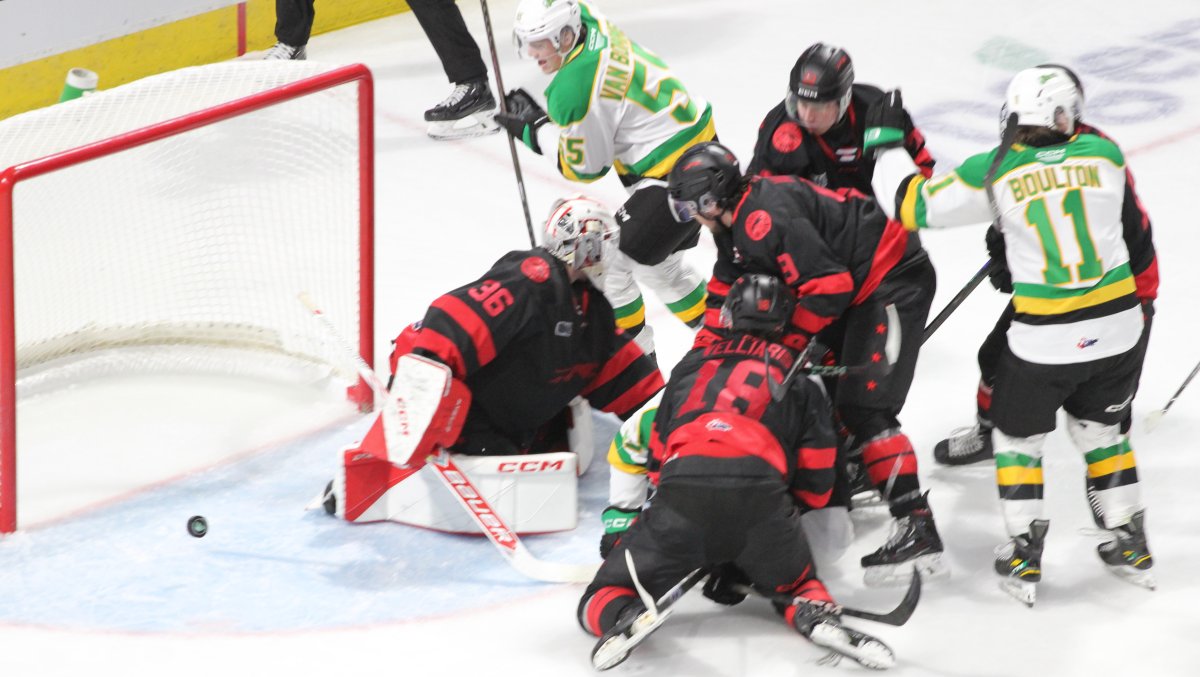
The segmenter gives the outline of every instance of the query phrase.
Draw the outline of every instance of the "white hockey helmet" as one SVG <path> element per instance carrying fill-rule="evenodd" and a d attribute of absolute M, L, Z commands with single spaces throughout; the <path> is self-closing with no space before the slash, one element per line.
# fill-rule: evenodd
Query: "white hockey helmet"
<path fill-rule="evenodd" d="M 539 40 L 549 40 L 558 52 L 564 51 L 561 42 L 563 28 L 570 28 L 575 40 L 581 34 L 581 10 L 577 0 L 521 0 L 516 11 L 513 30 L 513 41 L 518 54 L 524 58 L 528 58 L 528 45 Z"/>
<path fill-rule="evenodd" d="M 1011 114 L 1017 114 L 1017 125 L 1041 127 L 1069 135 L 1074 133 L 1075 125 L 1082 113 L 1082 100 L 1079 89 L 1063 69 L 1055 67 L 1038 67 L 1024 70 L 1018 73 L 1008 85 L 1005 104 L 1001 116 L 1002 126 Z"/>
<path fill-rule="evenodd" d="M 562 261 L 570 268 L 583 272 L 597 285 L 602 274 L 608 247 L 615 246 L 618 239 L 618 226 L 612 211 L 599 202 L 581 194 L 557 200 L 551 210 L 545 226 L 542 246 L 552 255 Z"/>

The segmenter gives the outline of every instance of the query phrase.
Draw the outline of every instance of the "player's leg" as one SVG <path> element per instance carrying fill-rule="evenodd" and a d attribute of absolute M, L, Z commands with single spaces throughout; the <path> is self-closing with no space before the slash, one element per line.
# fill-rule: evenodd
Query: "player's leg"
<path fill-rule="evenodd" d="M 1046 435 L 1055 428 L 1057 411 L 1088 374 L 1087 367 L 1078 365 L 1047 365 L 1028 362 L 1017 357 L 1006 346 L 998 362 L 991 410 L 995 426 L 992 433 L 997 483 L 1005 527 L 1010 540 L 998 548 L 994 567 L 1005 590 L 1027 604 L 1033 604 L 1036 584 L 1041 578 L 1041 555 L 1049 521 L 1044 518 L 1042 456 L 1042 448 Z"/>
<path fill-rule="evenodd" d="M 1154 587 L 1148 572 L 1154 563 L 1147 543 L 1144 521 L 1145 512 L 1142 502 L 1134 450 L 1129 436 L 1120 431 L 1122 421 L 1127 420 L 1141 367 L 1142 351 L 1140 345 L 1126 353 L 1097 361 L 1092 377 L 1064 403 L 1070 436 L 1087 463 L 1087 495 L 1098 527 L 1107 530 L 1106 541 L 1098 546 L 1098 555 L 1116 573 L 1148 587 Z"/>
<path fill-rule="evenodd" d="M 934 457 L 937 462 L 946 465 L 966 465 L 993 458 L 991 403 L 997 365 L 1007 343 L 1007 334 L 1014 312 L 1013 306 L 1009 303 L 998 319 L 996 324 L 979 348 L 978 359 L 980 378 L 976 395 L 977 412 L 976 423 L 972 426 L 955 430 L 950 436 L 935 445 Z"/>
<path fill-rule="evenodd" d="M 846 335 L 839 352 L 844 364 L 870 364 L 883 354 L 887 338 L 885 305 L 894 304 L 900 324 L 901 344 L 899 356 L 890 371 L 868 371 L 848 376 L 837 385 L 836 408 L 842 422 L 856 439 L 858 454 L 872 484 L 887 502 L 895 523 L 893 533 L 882 547 L 862 559 L 868 584 L 907 583 L 912 566 L 916 566 L 929 576 L 943 575 L 948 571 L 940 559 L 943 548 L 926 495 L 922 492 L 917 472 L 917 459 L 910 440 L 902 431 L 896 415 L 904 404 L 915 370 L 924 325 L 931 301 L 934 285 L 932 268 L 925 258 L 900 275 L 885 282 L 871 299 L 846 311 Z"/>
<path fill-rule="evenodd" d="M 706 279 L 684 261 L 683 252 L 695 246 L 699 240 L 700 225 L 695 222 L 681 224 L 675 221 L 667 202 L 666 184 L 661 180 L 645 179 L 636 185 L 631 195 L 617 212 L 617 219 L 620 229 L 620 250 L 637 265 L 633 270 L 638 280 L 651 288 L 677 318 L 693 327 L 699 326 L 704 318 Z"/>
<path fill-rule="evenodd" d="M 409 5 L 438 56 L 448 80 L 454 84 L 454 89 L 445 100 L 425 112 L 425 120 L 430 123 L 428 133 L 435 138 L 460 138 L 499 131 L 490 116 L 495 113 L 496 103 L 488 83 L 487 70 L 477 44 L 468 31 L 460 10 L 454 0 L 412 0 Z"/>

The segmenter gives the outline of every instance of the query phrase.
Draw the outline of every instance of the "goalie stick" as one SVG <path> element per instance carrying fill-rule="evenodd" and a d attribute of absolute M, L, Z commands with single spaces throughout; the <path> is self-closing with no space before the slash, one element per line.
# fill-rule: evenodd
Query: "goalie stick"
<path fill-rule="evenodd" d="M 902 626 L 907 622 L 915 610 L 920 598 L 922 584 L 920 574 L 914 569 L 913 575 L 905 595 L 897 606 L 890 611 L 881 613 L 868 611 L 842 605 L 833 605 L 831 610 L 838 615 L 857 618 L 894 626 Z M 772 602 L 787 605 L 812 603 L 804 597 L 794 597 L 786 594 L 764 591 L 750 585 L 738 584 L 733 588 L 741 593 L 758 595 Z"/>
<path fill-rule="evenodd" d="M 591 582 L 599 566 L 552 562 L 538 559 L 526 549 L 520 539 L 494 510 L 464 472 L 457 467 L 448 451 L 442 449 L 426 459 L 409 459 L 432 467 L 440 479 L 484 534 L 515 569 L 530 578 L 547 582 L 562 583 Z M 369 386 L 377 399 L 385 402 L 382 411 L 386 443 L 388 439 L 389 418 L 393 419 L 390 426 L 394 430 L 399 430 L 403 424 L 396 419 L 401 415 L 395 397 L 390 396 L 386 387 L 373 370 L 351 346 L 308 294 L 303 292 L 298 295 L 301 302 L 321 325 L 340 350 L 354 365 L 359 375 Z"/>
<path fill-rule="evenodd" d="M 769 392 L 774 401 L 779 402 L 784 398 L 795 376 L 800 373 L 822 376 L 839 376 L 876 370 L 887 373 L 898 358 L 900 349 L 901 335 L 899 320 L 894 304 L 888 304 L 885 308 L 887 323 L 887 336 L 885 342 L 885 352 L 886 362 L 883 366 L 873 363 L 858 365 L 815 365 L 807 364 L 810 356 L 816 344 L 815 338 L 810 340 L 782 380 L 777 382 L 769 377 L 766 379 Z M 767 363 L 768 375 L 771 367 L 768 355 L 763 358 Z"/>

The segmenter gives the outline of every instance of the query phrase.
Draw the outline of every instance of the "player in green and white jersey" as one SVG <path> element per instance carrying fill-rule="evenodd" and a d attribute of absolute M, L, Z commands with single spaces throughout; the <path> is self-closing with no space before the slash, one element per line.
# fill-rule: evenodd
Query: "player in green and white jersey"
<path fill-rule="evenodd" d="M 554 75 L 545 91 L 546 107 L 542 108 L 527 91 L 517 89 L 506 96 L 508 111 L 495 118 L 507 131 L 539 154 L 554 153 L 559 171 L 571 181 L 592 182 L 614 170 L 631 195 L 617 214 L 620 230 L 619 253 L 605 271 L 605 291 L 616 311 L 618 325 L 635 334 L 648 353 L 654 348 L 648 331 L 644 332 L 645 310 L 637 280 L 650 287 L 680 320 L 698 327 L 705 311 L 705 279 L 683 262 L 683 251 L 696 245 L 700 228 L 698 223 L 676 224 L 667 205 L 665 179 L 678 157 L 690 146 L 716 138 L 710 104 L 689 92 L 658 56 L 636 43 L 587 3 L 576 0 L 521 0 L 514 23 L 514 40 L 521 56 L 536 59 L 543 73 Z"/>
<path fill-rule="evenodd" d="M 1124 236 L 1125 220 L 1143 218 L 1127 176 L 1124 156 L 1113 141 L 1075 129 L 1081 103 L 1077 87 L 1062 69 L 1041 67 L 1018 72 L 1008 87 L 1005 108 L 1006 123 L 1001 147 L 969 158 L 954 171 L 924 179 L 899 144 L 898 95 L 888 95 L 868 116 L 867 146 L 884 149 L 878 154 L 873 186 L 881 205 L 910 229 L 943 227 L 993 221 L 1003 237 L 1012 279 L 1014 316 L 997 369 L 992 401 L 993 439 L 999 488 L 1007 530 L 1012 539 L 999 553 L 995 569 L 1005 580 L 1006 589 L 1030 605 L 1033 601 L 1048 520 L 1043 518 L 1042 445 L 1055 426 L 1057 409 L 1065 409 L 1069 435 L 1088 463 L 1088 492 L 1111 539 L 1097 547 L 1100 557 L 1116 573 L 1145 586 L 1153 584 L 1134 454 L 1128 439 L 1119 429 L 1133 398 L 1144 354 L 1143 314 Z"/>

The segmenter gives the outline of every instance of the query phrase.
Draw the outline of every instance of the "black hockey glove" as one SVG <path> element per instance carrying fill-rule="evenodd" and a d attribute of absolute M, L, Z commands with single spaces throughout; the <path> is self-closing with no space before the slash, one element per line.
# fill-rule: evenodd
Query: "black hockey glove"
<path fill-rule="evenodd" d="M 521 141 L 538 154 L 543 154 L 537 139 L 537 129 L 549 121 L 547 114 L 537 103 L 528 92 L 521 88 L 510 91 L 505 97 L 507 112 L 500 112 L 495 115 L 495 121 L 500 125 L 513 137 Z"/>
<path fill-rule="evenodd" d="M 630 528 L 640 515 L 640 510 L 628 510 L 609 505 L 601 514 L 605 532 L 601 539 L 600 546 L 600 556 L 606 559 L 609 554 L 620 542 L 626 531 Z"/>
<path fill-rule="evenodd" d="M 703 588 L 704 596 L 719 604 L 730 606 L 738 604 L 745 600 L 746 594 L 733 589 L 735 585 L 750 585 L 751 581 L 737 566 L 731 563 L 726 563 L 716 567 L 710 572 Z"/>
<path fill-rule="evenodd" d="M 904 109 L 900 90 L 896 89 L 886 93 L 880 100 L 870 105 L 864 117 L 865 131 L 863 143 L 864 153 L 870 156 L 887 149 L 902 146 L 908 130 L 913 126 L 908 114 Z"/>
<path fill-rule="evenodd" d="M 1002 293 L 1009 294 L 1013 293 L 1011 273 L 1007 267 L 1005 242 L 1003 236 L 993 225 L 986 230 L 985 241 L 991 262 L 988 272 L 989 280 L 993 287 Z"/>

